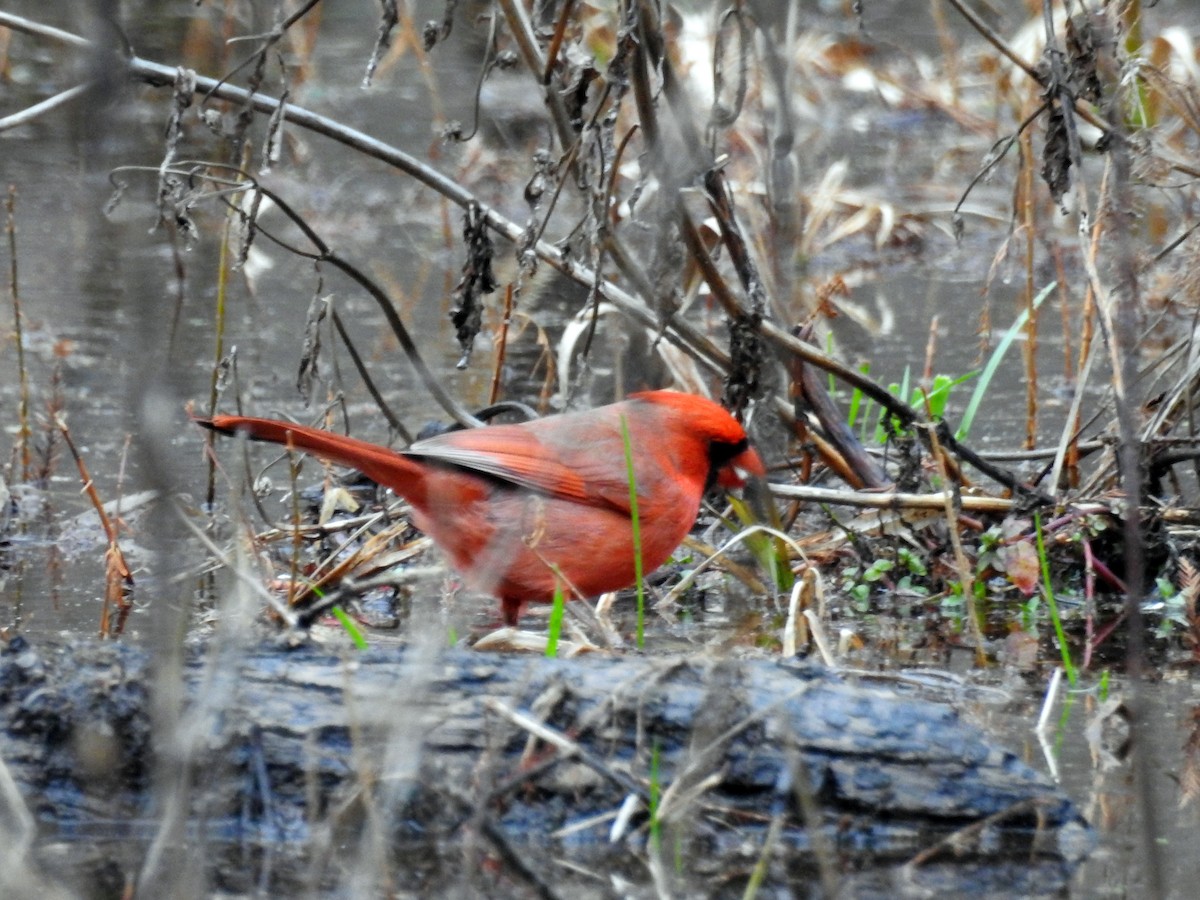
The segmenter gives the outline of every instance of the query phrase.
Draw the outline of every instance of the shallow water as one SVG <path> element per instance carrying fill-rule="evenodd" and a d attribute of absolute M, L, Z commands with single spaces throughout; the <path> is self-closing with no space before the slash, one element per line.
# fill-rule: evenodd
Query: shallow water
<path fill-rule="evenodd" d="M 72 432 L 104 501 L 159 485 L 147 470 L 139 406 L 149 395 L 171 446 L 164 456 L 170 487 L 196 522 L 206 476 L 200 436 L 186 421 L 185 401 L 207 402 L 212 362 L 219 214 L 215 204 L 198 210 L 199 239 L 180 254 L 186 277 L 181 291 L 170 246 L 154 223 L 152 175 L 131 177 L 129 195 L 114 212 L 105 213 L 114 167 L 159 163 L 167 93 L 138 86 L 113 103 L 78 104 L 0 136 L 3 181 L 16 186 L 17 249 L 24 343 L 37 441 L 47 440 L 46 409 L 57 390 Z M 397 296 L 424 352 L 455 396 L 482 406 L 490 376 L 490 349 L 481 346 L 473 369 L 459 371 L 446 300 L 462 259 L 455 245 L 460 214 L 450 210 L 448 241 L 436 201 L 395 174 L 360 162 L 321 138 L 296 133 L 291 165 L 280 166 L 270 182 Z M 939 317 L 935 371 L 958 376 L 979 366 L 978 313 L 998 230 L 982 216 L 957 248 L 941 223 L 924 235 L 925 252 L 895 255 L 872 271 L 859 268 L 863 245 L 815 258 L 809 271 L 815 283 L 848 268 L 866 273 L 849 298 L 874 325 L 835 323 L 847 356 L 870 358 L 873 374 L 886 383 L 922 370 L 932 316 Z M 1126 762 L 1092 757 L 1085 732 L 1094 702 L 1079 696 L 1046 755 L 1032 733 L 1045 678 L 1012 676 L 978 694 L 985 700 L 950 697 L 1037 768 L 1056 773 L 1101 833 L 1102 845 L 1080 869 L 1073 890 L 1079 897 L 1142 894 L 1141 828 Z M 0 554 L 0 626 L 36 636 L 94 633 L 103 589 L 103 536 L 92 520 L 73 465 L 59 444 L 55 472 L 47 483 L 17 490 L 25 523 Z M 236 346 L 239 383 L 249 409 L 308 415 L 293 386 L 307 307 L 318 286 L 310 265 L 260 243 L 253 281 L 233 280 L 226 348 Z M 370 15 L 331 8 L 323 20 L 311 77 L 293 99 L 422 155 L 437 144 L 424 88 L 407 56 L 365 93 L 358 86 L 374 30 Z M 1200 876 L 1200 859 L 1188 850 L 1197 823 L 1196 802 L 1180 789 L 1191 775 L 1188 747 L 1200 698 L 1191 679 L 1179 675 L 1146 686 L 1146 710 L 1135 734 L 1149 754 L 1164 880 L 1178 897 Z M 929 177 L 930 118 L 918 116 L 847 134 L 833 131 L 814 144 L 804 177 L 815 180 L 833 160 L 849 155 L 855 184 L 885 192 L 914 174 Z M 128 638 L 146 637 L 157 604 L 194 605 L 202 552 L 177 526 L 165 530 L 134 516 L 125 543 L 138 583 Z M 375 308 L 345 281 L 325 272 L 320 291 L 334 294 L 391 402 L 415 427 L 440 412 L 414 385 Z M 21 36 L 9 46 L 12 64 L 0 114 L 8 114 L 69 85 L 77 54 Z M 685 620 L 649 618 L 651 646 L 676 650 L 737 643 L 746 621 L 763 612 L 714 595 Z M 146 4 L 125 13 L 137 54 L 171 63 L 193 13 L 191 4 Z M 993 389 L 983 442 L 1015 447 L 1025 429 L 1023 381 L 1016 348 Z M 447 117 L 468 118 L 475 61 L 459 35 L 432 62 Z M 1056 436 L 1061 405 L 1052 397 L 1062 369 L 1054 326 L 1046 328 L 1039 346 L 1039 368 L 1047 385 L 1040 428 L 1043 438 Z M 12 340 L 0 344 L 0 420 L 10 437 L 16 431 L 17 363 Z M 1000 329 L 1013 319 L 1020 273 L 1003 272 L 991 287 L 992 318 Z M 352 426 L 363 437 L 387 438 L 365 393 L 349 375 Z M 962 182 L 949 177 L 940 185 L 924 182 L 912 201 L 949 209 Z M 537 348 L 531 339 L 524 355 L 510 358 L 510 384 L 529 390 Z M 488 625 L 493 613 L 479 603 L 449 617 L 459 635 Z M 56 11 L 26 0 L 10 0 L 5 9 L 40 19 Z M 480 192 L 513 205 L 503 169 Z M 146 572 L 148 546 L 157 542 L 170 571 Z M 452 173 L 464 152 L 439 147 L 438 164 Z M 199 155 L 208 138 L 195 126 L 188 137 Z M 1003 220 L 1004 197 L 981 193 Z M 538 313 L 548 328 L 562 327 L 552 310 Z M 237 478 L 233 452 L 221 453 Z M 0 318 L 7 333 L 12 313 L 4 308 Z M 924 3 L 902 25 L 926 15 Z"/>

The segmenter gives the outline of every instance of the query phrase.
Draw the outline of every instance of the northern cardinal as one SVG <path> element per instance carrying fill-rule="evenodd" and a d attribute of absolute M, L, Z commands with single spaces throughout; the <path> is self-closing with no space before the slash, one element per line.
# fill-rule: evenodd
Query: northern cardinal
<path fill-rule="evenodd" d="M 670 556 L 694 524 L 704 492 L 715 483 L 727 488 L 744 486 L 747 476 L 763 477 L 766 470 L 739 423 L 718 404 L 696 395 L 662 390 L 635 394 L 625 401 L 582 412 L 557 415 L 530 422 L 451 432 L 417 442 L 400 452 L 349 437 L 275 420 L 225 415 L 196 422 L 217 432 L 288 445 L 354 468 L 410 501 L 413 523 L 442 547 L 470 587 L 498 597 L 506 624 L 515 625 L 526 602 L 549 602 L 559 584 L 564 595 L 589 597 L 634 584 L 635 572 L 629 481 L 621 419 L 625 419 L 631 444 L 644 573 L 652 572 Z"/>

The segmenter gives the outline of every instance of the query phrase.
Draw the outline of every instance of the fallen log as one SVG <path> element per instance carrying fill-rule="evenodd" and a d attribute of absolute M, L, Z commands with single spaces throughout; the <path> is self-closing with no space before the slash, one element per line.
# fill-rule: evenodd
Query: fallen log
<path fill-rule="evenodd" d="M 816 666 L 745 659 L 586 657 L 567 660 L 413 648 L 342 655 L 314 648 L 210 648 L 185 666 L 186 703 L 174 735 L 154 734 L 151 715 L 152 689 L 146 651 L 132 645 L 85 643 L 36 648 L 18 637 L 0 652 L 0 755 L 5 765 L 0 840 L 28 848 L 30 883 L 94 887 L 101 875 L 120 889 L 186 873 L 195 887 L 236 891 L 334 893 L 351 883 L 421 895 L 568 896 L 641 884 L 679 895 L 741 894 L 752 877 L 779 888 L 889 895 L 901 883 L 926 891 L 978 890 L 994 882 L 1024 894 L 1060 888 L 1093 839 L 1076 809 L 1052 784 L 962 720 L 952 707 L 903 691 L 866 685 Z M 63 845 L 88 848 L 82 870 L 61 866 Z"/>

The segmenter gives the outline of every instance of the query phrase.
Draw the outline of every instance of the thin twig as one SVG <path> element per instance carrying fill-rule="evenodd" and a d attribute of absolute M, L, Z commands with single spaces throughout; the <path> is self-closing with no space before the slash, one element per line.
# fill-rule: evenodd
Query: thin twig
<path fill-rule="evenodd" d="M 488 697 L 483 700 L 485 708 L 507 720 L 516 726 L 555 748 L 566 757 L 575 758 L 598 774 L 610 780 L 627 792 L 635 794 L 645 802 L 649 797 L 648 790 L 631 777 L 613 768 L 582 746 L 555 729 L 509 706 L 499 699 Z"/>
<path fill-rule="evenodd" d="M 86 493 L 92 502 L 106 536 L 108 547 L 106 554 L 106 591 L 101 614 L 100 637 L 104 638 L 118 636 L 122 633 L 131 605 L 125 595 L 125 590 L 133 586 L 132 575 L 118 543 L 118 533 L 94 484 L 85 462 L 74 443 L 66 423 L 61 415 L 55 415 L 55 422 L 76 463 Z M 110 625 L 109 610 L 113 605 L 119 611 L 116 626 Z"/>
<path fill-rule="evenodd" d="M 815 503 L 832 504 L 878 509 L 943 510 L 950 492 L 946 491 L 919 494 L 895 491 L 881 492 L 860 492 L 796 485 L 769 483 L 769 489 L 773 496 L 805 500 Z M 1020 507 L 1017 501 L 1005 498 L 964 494 L 961 498 L 961 506 L 965 510 L 1005 513 Z"/>
<path fill-rule="evenodd" d="M 0 133 L 31 122 L 44 115 L 78 98 L 88 91 L 91 85 L 87 83 L 75 86 L 38 103 L 34 104 L 19 112 L 0 119 Z"/>

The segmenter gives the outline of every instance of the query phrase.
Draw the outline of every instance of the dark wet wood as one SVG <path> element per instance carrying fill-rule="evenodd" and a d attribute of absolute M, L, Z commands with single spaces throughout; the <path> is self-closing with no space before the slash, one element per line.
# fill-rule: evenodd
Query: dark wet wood
<path fill-rule="evenodd" d="M 646 882 L 648 804 L 664 810 L 661 834 L 667 881 L 686 893 L 689 885 L 744 884 L 770 834 L 769 882 L 810 884 L 824 865 L 824 876 L 885 892 L 899 873 L 916 883 L 979 869 L 1061 881 L 1090 843 L 1090 833 L 1073 807 L 1053 786 L 945 705 L 841 678 L 821 668 L 764 661 L 595 657 L 562 661 L 461 651 L 377 651 L 339 656 L 312 649 L 255 648 L 196 656 L 186 667 L 188 704 L 180 733 L 187 735 L 167 769 L 182 776 L 191 854 L 201 843 L 212 865 L 236 855 L 238 878 L 282 889 L 295 877 L 328 884 L 340 871 L 331 859 L 374 847 L 367 870 L 401 879 L 411 889 L 568 893 L 574 866 Z M 107 834 L 116 825 L 127 835 L 152 837 L 163 789 L 152 790 L 153 753 L 146 654 L 128 645 L 85 643 L 62 647 L 33 647 L 18 639 L 0 654 L 0 754 L 28 807 L 56 839 Z M 956 855 L 938 853 L 905 870 L 899 867 L 965 827 Z M 284 851 L 307 862 L 265 875 L 245 860 L 275 859 Z M 637 802 L 626 832 L 611 841 L 612 813 Z M 520 717 L 541 723 L 551 732 L 534 739 Z"/>

